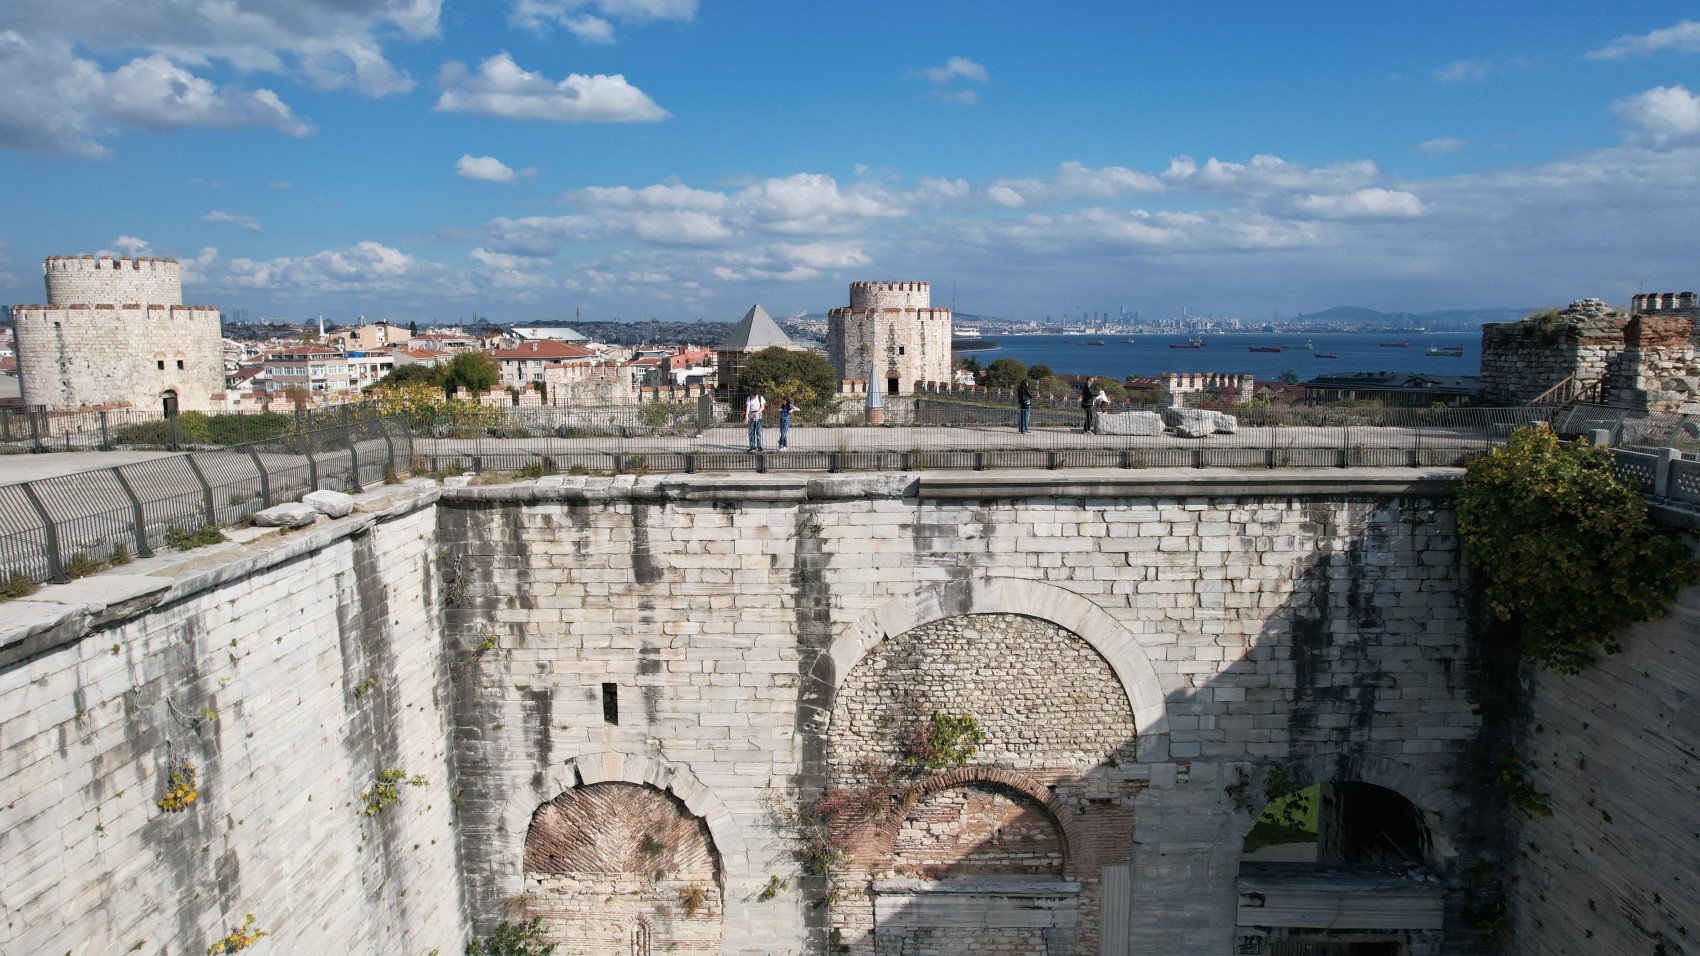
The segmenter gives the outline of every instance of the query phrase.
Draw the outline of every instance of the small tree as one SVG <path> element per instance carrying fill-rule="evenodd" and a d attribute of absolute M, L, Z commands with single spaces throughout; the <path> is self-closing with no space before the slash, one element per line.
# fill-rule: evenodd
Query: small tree
<path fill-rule="evenodd" d="M 411 320 L 408 324 L 408 329 L 410 336 L 418 336 L 418 326 L 416 321 Z"/>
<path fill-rule="evenodd" d="M 429 365 L 420 363 L 396 366 L 380 380 L 367 387 L 368 391 L 402 388 L 419 385 L 441 388 L 447 369 L 441 365 Z"/>
<path fill-rule="evenodd" d="M 977 376 L 982 370 L 982 365 L 976 356 L 970 355 L 956 359 L 956 366 Z"/>
<path fill-rule="evenodd" d="M 985 379 L 988 386 L 999 388 L 1009 388 L 1015 386 L 1028 377 L 1028 371 L 1026 365 L 1018 359 L 1006 357 L 995 360 L 987 368 Z"/>
<path fill-rule="evenodd" d="M 787 395 L 805 410 L 817 410 L 836 395 L 838 382 L 837 371 L 824 357 L 812 352 L 792 350 L 779 347 L 771 347 L 751 355 L 741 368 L 736 389 L 746 395 L 758 390 L 772 401 Z"/>
<path fill-rule="evenodd" d="M 480 352 L 464 352 L 457 355 L 447 364 L 442 383 L 445 393 L 452 395 L 458 388 L 464 387 L 470 395 L 485 394 L 496 385 L 500 377 L 500 371 L 495 361 L 487 354 Z"/>
<path fill-rule="evenodd" d="M 1280 373 L 1277 377 L 1278 382 L 1286 384 L 1298 384 L 1300 380 L 1298 373 L 1292 370 L 1288 370 Z"/>
<path fill-rule="evenodd" d="M 1547 428 L 1529 425 L 1514 432 L 1507 443 L 1470 463 L 1457 498 L 1458 528 L 1470 560 L 1487 581 L 1486 594 L 1493 614 L 1518 626 L 1523 653 L 1564 673 L 1575 674 L 1592 661 L 1596 648 L 1612 654 L 1622 649 L 1617 637 L 1625 626 L 1662 616 L 1679 591 L 1695 582 L 1700 568 L 1687 547 L 1651 524 L 1639 488 L 1615 473 L 1611 453 L 1579 442 L 1566 446 Z"/>
<path fill-rule="evenodd" d="M 555 944 L 544 942 L 542 918 L 535 917 L 528 921 L 516 924 L 501 922 L 488 938 L 472 940 L 465 949 L 466 956 L 551 956 L 556 948 Z"/>
<path fill-rule="evenodd" d="M 1027 368 L 1027 377 L 1035 381 L 1041 381 L 1056 377 L 1054 372 L 1047 364 L 1033 364 Z"/>

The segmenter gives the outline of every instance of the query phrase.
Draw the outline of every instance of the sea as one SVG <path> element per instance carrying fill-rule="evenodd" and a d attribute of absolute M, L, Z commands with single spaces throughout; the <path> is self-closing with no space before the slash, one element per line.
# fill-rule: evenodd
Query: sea
<path fill-rule="evenodd" d="M 1258 333 L 1051 335 L 987 335 L 984 340 L 995 348 L 956 352 L 957 357 L 973 355 L 984 366 L 1003 357 L 1013 357 L 1027 364 L 1047 364 L 1056 374 L 1090 374 L 1116 377 L 1158 375 L 1168 372 L 1250 373 L 1260 380 L 1274 380 L 1289 370 L 1303 380 L 1320 375 L 1382 371 L 1452 376 L 1479 374 L 1480 362 L 1479 333 L 1276 332 Z M 1427 347 L 1463 345 L 1462 357 L 1427 356 Z M 1197 338 L 1205 347 L 1194 349 L 1170 348 Z M 1279 352 L 1252 352 L 1251 347 L 1292 346 Z M 1384 347 L 1382 343 L 1408 342 L 1407 347 Z"/>

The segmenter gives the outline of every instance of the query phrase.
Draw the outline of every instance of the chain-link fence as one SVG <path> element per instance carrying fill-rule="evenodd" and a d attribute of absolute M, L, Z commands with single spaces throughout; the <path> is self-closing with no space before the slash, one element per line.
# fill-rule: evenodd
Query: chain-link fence
<path fill-rule="evenodd" d="M 355 492 L 392 480 L 407 471 L 415 453 L 411 432 L 399 419 L 367 419 L 214 449 L 0 486 L 0 581 L 63 581 L 107 564 L 146 556 L 206 531 L 239 523 L 257 511 L 319 489 Z"/>

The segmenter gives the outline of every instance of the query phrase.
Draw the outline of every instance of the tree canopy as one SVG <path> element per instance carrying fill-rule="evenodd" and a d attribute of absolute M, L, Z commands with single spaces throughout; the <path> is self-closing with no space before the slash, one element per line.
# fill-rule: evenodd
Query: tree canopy
<path fill-rule="evenodd" d="M 786 396 L 806 410 L 821 407 L 836 395 L 838 383 L 837 371 L 823 356 L 813 352 L 772 347 L 762 350 L 749 357 L 741 368 L 736 387 L 740 393 L 748 394 L 758 390 L 772 402 Z"/>
<path fill-rule="evenodd" d="M 498 383 L 501 373 L 496 362 L 485 353 L 469 351 L 458 354 L 445 366 L 442 383 L 445 392 L 452 395 L 459 388 L 464 387 L 469 394 L 476 395 L 486 393 Z"/>
<path fill-rule="evenodd" d="M 995 360 L 987 368 L 985 378 L 986 385 L 997 388 L 1007 388 L 1015 386 L 1028 377 L 1028 370 L 1025 364 L 1018 359 L 1007 357 Z"/>

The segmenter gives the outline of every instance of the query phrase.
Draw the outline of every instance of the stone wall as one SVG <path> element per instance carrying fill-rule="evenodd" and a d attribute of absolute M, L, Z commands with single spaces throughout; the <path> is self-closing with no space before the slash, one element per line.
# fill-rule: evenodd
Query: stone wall
<path fill-rule="evenodd" d="M 1463 876 L 1479 847 L 1465 836 L 1492 832 L 1495 707 L 1470 616 L 1445 477 L 1407 472 L 1208 475 L 1150 470 L 1069 474 L 562 478 L 445 492 L 441 528 L 460 603 L 448 613 L 464 860 L 472 919 L 488 927 L 524 887 L 523 840 L 536 810 L 569 790 L 615 780 L 668 792 L 707 827 L 722 864 L 726 952 L 824 951 L 831 939 L 871 953 L 890 938 L 865 935 L 870 905 L 908 938 L 1003 932 L 1011 913 L 1045 909 L 1052 940 L 1094 952 L 1100 935 L 1114 952 L 1230 952 L 1241 842 L 1260 807 L 1256 787 L 1273 761 L 1310 780 L 1359 780 L 1392 789 L 1414 802 L 1433 837 L 1432 865 L 1449 888 L 1448 935 L 1466 949 Z M 797 823 L 835 784 L 847 743 L 880 735 L 841 716 L 871 706 L 898 715 L 910 694 L 938 709 L 972 714 L 991 728 L 984 752 L 955 770 L 903 775 L 836 876 L 844 893 L 801 867 Z M 913 874 L 847 887 L 921 829 L 935 827 L 937 859 L 972 860 L 973 837 L 1005 818 L 1053 824 L 1062 837 L 1063 878 L 1019 872 L 997 891 Z M 909 647 L 966 657 L 954 678 Z M 939 925 L 939 913 L 977 913 L 975 925 Z M 1092 719 L 1064 737 L 1055 722 Z"/>
<path fill-rule="evenodd" d="M 1700 589 L 1689 589 L 1666 619 L 1636 626 L 1621 637 L 1622 653 L 1603 657 L 1576 677 L 1538 669 L 1528 676 L 1527 731 L 1519 746 L 1531 786 L 1548 796 L 1551 814 L 1532 818 L 1518 813 L 1513 853 L 1500 873 L 1510 891 L 1510 951 L 1559 954 L 1694 953 L 1700 930 L 1700 870 L 1695 863 L 1700 837 L 1700 765 L 1694 747 L 1700 736 L 1700 655 L 1694 640 L 1700 629 Z"/>
<path fill-rule="evenodd" d="M 951 354 L 952 321 L 950 309 L 930 307 L 930 286 L 923 282 L 856 282 L 851 285 L 851 307 L 830 310 L 828 318 L 828 356 L 842 380 L 864 380 L 872 367 L 881 375 L 896 378 L 898 395 L 912 395 L 918 383 L 948 383 L 952 377 Z M 886 382 L 874 383 L 884 391 Z"/>
<path fill-rule="evenodd" d="M 1603 382 L 1624 345 L 1625 316 L 1611 310 L 1599 299 L 1577 300 L 1552 317 L 1530 317 L 1518 322 L 1485 324 L 1482 328 L 1480 394 L 1486 404 L 1519 405 L 1539 397 L 1571 376 L 1578 384 L 1596 386 Z"/>
<path fill-rule="evenodd" d="M 50 256 L 44 263 L 44 276 L 49 305 L 63 307 L 78 305 L 182 305 L 179 261 L 166 258 L 87 256 Z"/>
<path fill-rule="evenodd" d="M 166 394 L 175 395 L 177 408 L 186 411 L 222 411 L 224 368 L 218 309 L 183 305 L 176 260 L 79 257 L 48 258 L 44 267 L 49 304 L 12 307 L 24 403 L 55 409 L 94 407 L 127 407 L 149 412 L 162 413 Z"/>
<path fill-rule="evenodd" d="M 1605 380 L 1604 399 L 1608 404 L 1656 414 L 1700 414 L 1700 366 L 1692 340 L 1694 322 L 1688 318 L 1663 314 L 1638 314 L 1629 321 L 1625 329 L 1626 347 L 1614 363 Z"/>
<path fill-rule="evenodd" d="M 184 556 L 160 557 L 8 603 L 0 654 L 0 900 L 0 950 L 9 953 L 202 953 L 252 915 L 273 953 L 459 953 L 466 939 L 456 857 L 445 714 L 447 662 L 440 656 L 434 492 L 322 528 Z M 383 770 L 404 770 L 395 803 L 369 814 L 367 799 Z M 184 760 L 193 764 L 193 800 L 177 811 L 161 807 Z"/>

